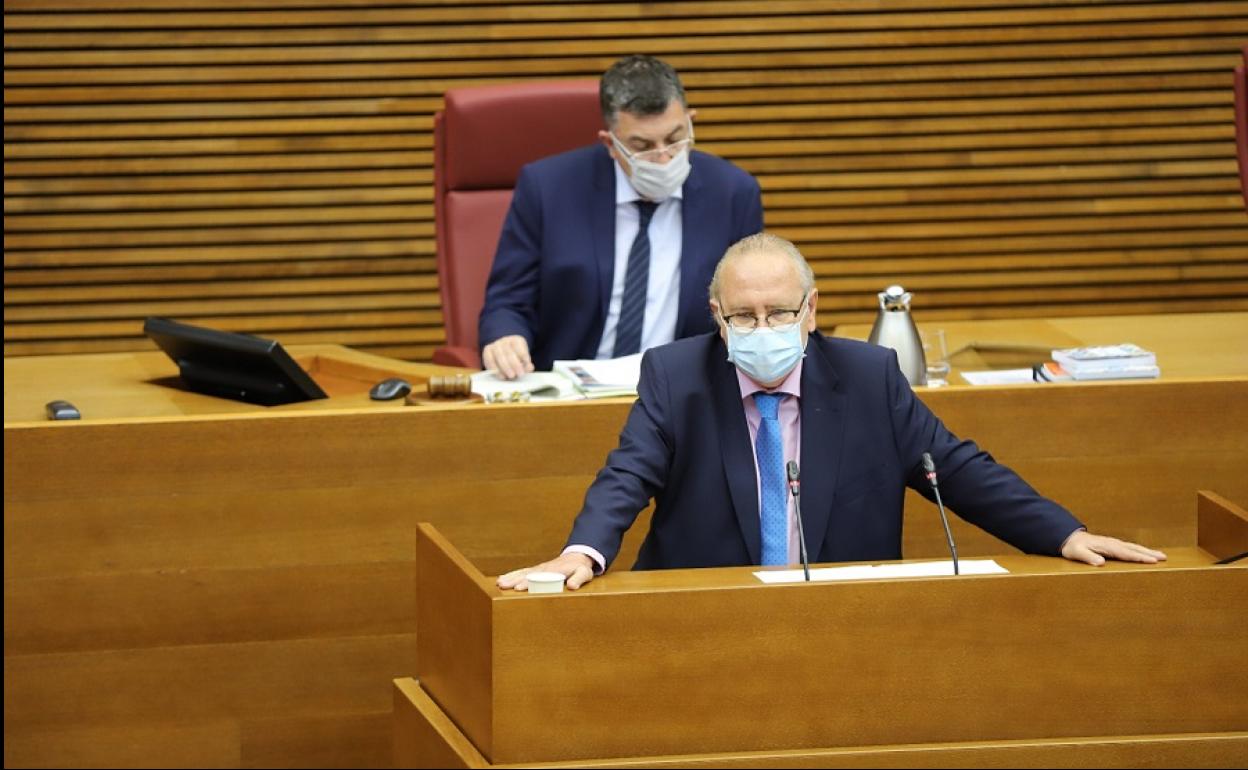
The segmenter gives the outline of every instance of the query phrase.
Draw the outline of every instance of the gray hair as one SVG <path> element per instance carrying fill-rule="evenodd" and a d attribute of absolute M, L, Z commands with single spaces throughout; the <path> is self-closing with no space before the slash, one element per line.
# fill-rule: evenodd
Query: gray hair
<path fill-rule="evenodd" d="M 685 92 L 677 73 L 669 64 L 649 55 L 631 55 L 619 60 L 608 69 L 601 78 L 599 90 L 601 112 L 607 126 L 614 128 L 619 111 L 641 116 L 662 114 L 673 99 L 678 99 L 683 106 L 687 107 Z"/>
<path fill-rule="evenodd" d="M 803 296 L 808 296 L 815 287 L 814 272 L 796 246 L 791 242 L 781 237 L 764 232 L 745 237 L 730 246 L 717 265 L 708 288 L 709 296 L 718 302 L 721 277 L 725 265 L 733 259 L 747 254 L 763 252 L 781 253 L 790 258 L 792 262 L 803 288 Z"/>

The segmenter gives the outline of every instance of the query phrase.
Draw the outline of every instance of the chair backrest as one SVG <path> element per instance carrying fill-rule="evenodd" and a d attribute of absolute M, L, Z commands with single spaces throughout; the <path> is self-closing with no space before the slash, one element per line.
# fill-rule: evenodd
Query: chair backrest
<path fill-rule="evenodd" d="M 1242 194 L 1246 210 L 1248 210 L 1248 47 L 1244 47 L 1243 52 L 1243 61 L 1235 68 L 1234 77 L 1234 102 L 1237 154 Z"/>
<path fill-rule="evenodd" d="M 595 142 L 597 131 L 603 128 L 596 80 L 528 83 L 456 88 L 445 92 L 445 109 L 434 116 L 434 174 L 437 259 L 442 307 L 448 347 L 467 349 L 475 357 L 478 344 L 478 321 L 490 268 L 518 174 L 524 163 Z"/>

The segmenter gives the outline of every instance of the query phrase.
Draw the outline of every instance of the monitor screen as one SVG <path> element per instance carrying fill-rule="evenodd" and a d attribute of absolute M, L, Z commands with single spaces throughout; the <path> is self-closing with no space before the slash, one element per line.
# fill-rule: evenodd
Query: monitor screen
<path fill-rule="evenodd" d="M 183 383 L 188 389 L 211 395 L 268 406 L 325 398 L 326 394 L 277 342 L 246 334 L 228 332 L 190 325 L 159 317 L 148 317 L 143 331 L 178 365 Z"/>

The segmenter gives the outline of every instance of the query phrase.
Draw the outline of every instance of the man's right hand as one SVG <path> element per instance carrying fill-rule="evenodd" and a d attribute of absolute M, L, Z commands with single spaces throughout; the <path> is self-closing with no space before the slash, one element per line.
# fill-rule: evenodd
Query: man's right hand
<path fill-rule="evenodd" d="M 527 340 L 522 335 L 509 335 L 496 340 L 483 347 L 482 360 L 485 369 L 496 371 L 499 376 L 508 380 L 515 379 L 535 369 L 531 359 Z"/>
<path fill-rule="evenodd" d="M 594 575 L 594 563 L 590 556 L 581 553 L 571 552 L 562 555 L 553 560 L 531 567 L 514 570 L 499 577 L 497 581 L 498 588 L 528 591 L 527 575 L 531 572 L 538 571 L 555 572 L 565 575 L 567 579 L 565 584 L 568 589 L 575 590 L 592 580 Z"/>

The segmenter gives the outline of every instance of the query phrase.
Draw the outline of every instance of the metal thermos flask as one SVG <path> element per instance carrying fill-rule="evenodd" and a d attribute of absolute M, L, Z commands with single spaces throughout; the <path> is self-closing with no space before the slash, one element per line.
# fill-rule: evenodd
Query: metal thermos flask
<path fill-rule="evenodd" d="M 898 285 L 891 285 L 878 294 L 879 310 L 868 338 L 869 342 L 894 349 L 897 354 L 901 371 L 912 386 L 926 385 L 926 365 L 922 342 L 910 312 L 911 294 Z"/>

